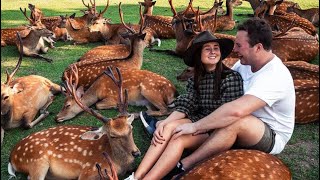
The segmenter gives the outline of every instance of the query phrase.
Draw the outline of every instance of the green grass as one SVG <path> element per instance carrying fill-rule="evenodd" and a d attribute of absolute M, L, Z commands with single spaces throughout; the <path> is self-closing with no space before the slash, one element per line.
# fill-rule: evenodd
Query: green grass
<path fill-rule="evenodd" d="M 299 180 L 312 179 L 319 179 L 319 122 L 305 125 L 296 125 L 293 135 L 285 149 L 278 157 L 289 167 L 293 175 L 293 179 Z M 102 43 L 94 43 L 74 46 L 69 43 L 57 42 L 55 49 L 49 49 L 48 54 L 43 55 L 54 59 L 52 64 L 36 59 L 25 57 L 19 70 L 16 75 L 17 77 L 35 74 L 43 76 L 59 84 L 61 83 L 61 76 L 64 69 L 70 64 L 74 62 L 87 51 L 101 44 Z M 34 4 L 42 9 L 46 16 L 70 15 L 75 12 L 77 16 L 81 15 L 80 9 L 84 9 L 81 0 L 45 0 L 23 0 L 15 1 L 3 0 L 1 3 L 1 28 L 13 27 L 28 23 L 27 22 L 18 7 L 27 8 L 29 2 Z M 50 114 L 47 118 L 32 129 L 27 130 L 18 128 L 6 131 L 3 143 L 1 149 L 1 179 L 8 179 L 7 165 L 10 152 L 14 145 L 24 137 L 31 133 L 57 125 L 54 119 L 55 115 L 59 112 L 62 107 L 64 98 L 63 95 L 58 95 L 55 99 L 53 104 L 49 108 Z M 185 83 L 176 80 L 176 76 L 186 67 L 181 59 L 163 54 L 149 51 L 147 48 L 144 52 L 144 59 L 143 68 L 161 74 L 173 82 L 176 86 L 180 94 L 185 92 Z M 15 66 L 19 55 L 16 47 L 11 46 L 1 48 L 1 82 L 6 81 L 5 70 L 7 69 L 12 70 Z M 122 6 L 125 22 L 137 23 L 139 19 L 138 10 L 138 0 L 122 0 Z M 144 155 L 150 141 L 143 132 L 142 124 L 138 119 L 133 123 L 134 129 L 134 138 L 137 145 Z M 83 113 L 75 118 L 61 124 L 101 125 L 101 123 L 86 113 Z M 112 19 L 115 23 L 119 22 L 118 7 L 118 0 L 110 0 L 110 6 L 104 16 Z M 158 0 L 154 9 L 154 14 L 172 16 L 167 0 Z M 248 2 L 244 2 L 241 6 L 235 8 L 234 14 L 246 14 L 253 12 Z M 319 7 L 318 0 L 313 0 L 308 1 L 302 0 L 293 0 L 299 3 L 302 8 Z M 203 0 L 194 0 L 194 7 L 200 6 L 200 9 L 205 10 L 210 7 L 213 1 Z M 170 40 L 162 40 L 162 45 L 161 49 L 175 49 L 175 40 Z M 178 11 L 184 9 L 188 1 L 186 0 L 173 0 L 174 5 Z M 109 117 L 115 116 L 117 112 L 114 110 L 99 111 Z M 129 112 L 136 112 L 147 109 L 143 107 L 129 107 Z M 98 10 L 103 9 L 106 0 L 98 0 L 97 4 Z M 235 19 L 241 22 L 247 18 L 243 16 L 235 16 Z M 311 62 L 319 65 L 319 56 Z M 26 179 L 26 175 L 18 174 L 18 179 Z M 138 165 L 142 157 L 136 160 L 135 166 Z M 235 34 L 235 30 L 223 33 Z"/>

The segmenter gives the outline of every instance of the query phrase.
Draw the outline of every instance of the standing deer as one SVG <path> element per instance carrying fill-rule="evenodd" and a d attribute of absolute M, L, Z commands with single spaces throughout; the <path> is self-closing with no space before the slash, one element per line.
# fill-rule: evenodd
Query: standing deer
<path fill-rule="evenodd" d="M 193 169 L 185 173 L 175 177 L 174 179 L 187 180 L 222 180 L 245 179 L 250 179 L 283 180 L 291 180 L 292 176 L 289 168 L 279 159 L 275 156 L 256 150 L 235 149 L 237 150 L 231 150 L 225 151 L 212 157 L 201 163 L 196 165 Z"/>
<path fill-rule="evenodd" d="M 5 129 L 14 128 L 18 127 L 23 125 L 28 128 L 31 128 L 50 114 L 47 110 L 48 106 L 53 102 L 54 95 L 60 92 L 60 86 L 52 82 L 48 79 L 40 76 L 35 75 L 31 75 L 17 78 L 13 81 L 13 77 L 19 68 L 21 64 L 23 55 L 22 52 L 23 47 L 21 42 L 20 47 L 21 50 L 19 60 L 16 66 L 10 75 L 7 70 L 7 81 L 1 84 L 1 127 Z M 35 118 L 40 110 L 40 116 L 35 119 Z M 20 38 L 18 33 L 18 38 Z"/>
<path fill-rule="evenodd" d="M 119 89 L 119 106 L 120 115 L 114 118 L 107 118 L 90 108 L 84 105 L 76 93 L 77 81 L 78 79 L 76 66 L 71 66 L 72 72 L 68 78 L 66 75 L 65 87 L 74 97 L 79 106 L 102 122 L 103 126 L 97 129 L 89 126 L 66 125 L 53 127 L 31 134 L 17 143 L 11 152 L 10 157 L 10 161 L 8 167 L 12 172 L 16 171 L 26 173 L 31 180 L 43 180 L 47 177 L 52 176 L 56 179 L 77 179 L 82 180 L 95 179 L 99 177 L 97 172 L 96 163 L 103 167 L 108 167 L 108 164 L 101 156 L 103 152 L 108 153 L 113 164 L 117 175 L 122 175 L 131 169 L 135 158 L 141 154 L 139 150 L 134 143 L 131 124 L 134 119 L 133 115 L 127 114 L 127 90 L 123 96 L 122 82 L 120 73 L 118 70 L 119 80 L 116 80 L 112 72 L 108 71 L 105 73 L 116 82 Z M 111 172 L 110 168 L 106 168 L 109 175 Z M 13 177 L 15 173 L 11 173 Z"/>
<path fill-rule="evenodd" d="M 297 8 L 297 3 L 293 5 L 289 7 L 288 7 L 286 12 L 293 12 L 304 18 L 309 20 L 311 23 L 317 27 L 319 27 L 319 8 L 315 8 L 303 9 Z"/>
<path fill-rule="evenodd" d="M 128 69 L 122 68 L 123 87 L 129 91 L 128 98 L 128 103 L 132 105 L 145 106 L 147 107 L 147 114 L 154 116 L 160 116 L 167 115 L 171 112 L 168 107 L 174 100 L 178 93 L 173 83 L 172 83 L 164 77 L 146 70 Z M 94 83 L 85 91 L 84 91 L 82 86 L 77 88 L 77 93 L 81 98 L 82 102 L 87 106 L 95 104 L 97 109 L 108 109 L 117 107 L 117 93 L 116 95 L 117 88 L 110 79 L 102 75 L 100 75 Z M 62 122 L 72 118 L 83 111 L 77 104 L 74 98 L 69 94 L 65 94 L 66 98 L 63 107 L 56 117 L 56 122 Z"/>
<path fill-rule="evenodd" d="M 83 86 L 87 90 L 95 80 L 108 66 L 112 65 L 120 68 L 137 69 L 141 69 L 143 61 L 143 51 L 147 45 L 145 41 L 144 41 L 146 34 L 142 32 L 143 30 L 143 26 L 141 23 L 139 32 L 137 32 L 125 24 L 123 20 L 123 14 L 121 8 L 121 2 L 119 6 L 120 17 L 121 21 L 130 33 L 131 34 L 127 35 L 130 40 L 130 52 L 128 57 L 119 59 L 118 57 L 112 60 L 109 58 L 105 61 L 103 57 L 102 58 L 96 53 L 97 59 L 91 59 L 89 63 L 84 60 L 75 63 L 79 71 L 79 86 Z M 67 68 L 65 71 L 70 72 L 70 69 Z M 154 42 L 159 42 L 158 40 Z M 63 76 L 62 79 L 63 81 Z"/>

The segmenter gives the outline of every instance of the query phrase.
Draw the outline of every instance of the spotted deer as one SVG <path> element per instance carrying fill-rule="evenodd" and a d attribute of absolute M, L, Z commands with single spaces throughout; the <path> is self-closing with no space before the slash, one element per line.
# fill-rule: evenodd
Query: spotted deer
<path fill-rule="evenodd" d="M 150 71 L 144 70 L 122 68 L 121 71 L 122 71 L 123 87 L 129 91 L 128 96 L 128 102 L 130 105 L 145 106 L 147 107 L 147 114 L 154 116 L 159 116 L 168 115 L 170 112 L 169 107 L 177 95 L 177 91 L 173 83 L 164 77 Z M 108 109 L 117 107 L 117 88 L 110 79 L 102 75 L 101 74 L 85 92 L 82 86 L 77 88 L 77 93 L 81 98 L 82 102 L 87 106 L 95 104 L 97 109 Z M 62 122 L 72 118 L 83 111 L 77 104 L 74 99 L 70 94 L 65 94 L 66 98 L 63 107 L 56 117 L 56 122 Z"/>
<path fill-rule="evenodd" d="M 317 38 L 319 38 L 317 36 L 313 36 L 305 32 L 302 28 L 298 27 L 288 27 L 288 29 L 283 32 L 276 31 L 272 31 L 276 33 L 273 37 L 272 48 L 273 53 L 277 55 L 282 61 L 304 61 L 309 62 L 316 58 L 319 52 L 319 42 Z"/>
<path fill-rule="evenodd" d="M 219 16 L 217 17 L 217 21 L 216 30 L 219 31 L 226 31 L 234 29 L 236 23 L 234 19 L 233 18 L 233 8 L 242 4 L 242 1 L 240 0 L 226 0 L 226 13 L 225 15 Z"/>
<path fill-rule="evenodd" d="M 52 82 L 48 79 L 44 77 L 36 75 L 32 75 L 21 77 L 14 79 L 13 78 L 19 68 L 21 64 L 23 55 L 21 50 L 19 59 L 13 71 L 9 74 L 7 70 L 7 79 L 5 83 L 1 83 L 1 127 L 5 129 L 9 129 L 18 127 L 23 126 L 30 129 L 50 114 L 47 109 L 52 102 L 53 102 L 54 96 L 60 92 L 60 86 Z M 20 49 L 24 48 L 21 42 L 20 44 Z M 40 112 L 40 116 L 36 118 L 36 115 Z M 22 41 L 18 33 L 18 38 Z"/>
<path fill-rule="evenodd" d="M 4 47 L 8 45 L 16 45 L 16 33 L 26 29 L 28 27 L 24 26 L 20 26 L 22 27 L 8 28 L 1 29 L 1 47 Z"/>
<path fill-rule="evenodd" d="M 293 5 L 289 7 L 288 7 L 286 12 L 293 12 L 304 18 L 309 20 L 311 23 L 317 27 L 319 26 L 319 8 L 315 8 L 303 9 L 297 8 L 296 5 L 297 3 Z"/>
<path fill-rule="evenodd" d="M 104 57 L 98 57 L 94 60 L 90 59 L 89 63 L 84 60 L 75 63 L 75 64 L 79 70 L 79 85 L 84 87 L 84 89 L 88 89 L 95 80 L 108 66 L 112 65 L 120 68 L 137 69 L 141 69 L 143 61 L 143 51 L 147 45 L 144 40 L 147 33 L 143 33 L 143 28 L 144 28 L 142 24 L 140 24 L 140 28 L 138 32 L 126 25 L 123 20 L 123 14 L 121 8 L 121 3 L 119 4 L 120 10 L 120 19 L 123 24 L 127 29 L 130 34 L 126 35 L 130 40 L 130 52 L 128 56 L 124 58 L 119 58 L 117 57 L 113 59 L 104 60 Z M 68 67 L 65 71 L 69 72 L 70 70 Z M 154 43 L 159 42 L 158 40 Z"/>
<path fill-rule="evenodd" d="M 295 123 L 302 124 L 319 121 L 319 66 L 302 61 L 289 61 L 284 63 L 288 68 L 291 73 L 294 80 L 294 84 L 295 88 L 296 96 L 295 119 Z"/>
<path fill-rule="evenodd" d="M 262 1 L 259 7 L 254 11 L 255 16 L 265 19 L 270 25 L 271 26 L 278 26 L 279 30 L 283 31 L 287 29 L 287 27 L 291 26 L 293 20 L 294 20 L 293 25 L 293 27 L 299 27 L 306 31 L 309 34 L 315 36 L 317 35 L 317 31 L 315 27 L 311 22 L 304 18 L 300 17 L 300 16 L 293 13 L 280 12 L 282 13 L 280 14 L 274 14 L 275 9 L 278 4 L 282 3 L 283 0 L 271 0 L 265 1 L 266 0 Z"/>
<path fill-rule="evenodd" d="M 279 13 L 283 12 L 287 12 L 286 11 L 288 7 L 293 5 L 296 4 L 296 7 L 299 8 L 301 7 L 296 3 L 292 1 L 288 1 L 286 0 L 284 1 L 283 1 L 276 6 L 275 12 L 277 15 L 278 11 Z M 251 7 L 252 7 L 253 11 L 254 11 L 260 6 L 261 0 L 243 0 L 249 2 Z"/>
<path fill-rule="evenodd" d="M 39 22 L 44 25 L 44 26 L 55 34 L 55 38 L 52 39 L 55 41 L 59 40 L 66 41 L 71 41 L 72 39 L 65 27 L 66 20 L 61 17 L 58 16 L 44 17 L 44 15 L 42 11 L 34 5 L 30 4 L 28 4 L 28 8 L 29 8 L 31 12 L 30 14 L 30 18 L 27 17 L 25 11 L 23 12 L 21 8 L 20 10 L 21 10 L 29 21 L 32 21 Z"/>
<path fill-rule="evenodd" d="M 124 37 L 128 32 L 127 28 L 122 24 L 124 23 L 111 24 L 109 19 L 103 18 L 101 14 L 100 13 L 97 17 L 92 20 L 88 27 L 90 32 L 100 32 L 102 35 L 107 44 L 128 44 L 128 40 Z M 147 34 L 146 35 L 145 39 L 144 39 L 149 46 L 153 46 L 152 45 L 155 40 L 154 36 L 157 36 L 155 32 L 155 31 L 150 28 L 149 28 L 144 25 L 144 29 L 141 31 Z M 140 24 L 144 23 L 145 19 L 146 18 L 142 18 L 142 9 L 140 5 L 140 21 L 144 21 L 139 24 L 133 24 L 129 25 L 131 29 L 134 29 L 135 31 L 139 31 L 140 27 L 141 27 Z M 120 11 L 122 11 L 120 5 L 121 7 L 121 3 L 119 3 L 119 14 L 121 14 Z M 123 21 L 123 16 L 119 16 L 121 17 L 121 21 Z"/>
<path fill-rule="evenodd" d="M 157 1 L 148 0 L 144 0 L 144 2 L 139 2 L 140 5 L 144 6 L 144 10 L 143 14 L 145 19 L 145 26 L 150 28 L 154 30 L 156 34 L 156 37 L 161 38 L 162 40 L 162 38 L 166 39 L 175 38 L 175 34 L 171 24 L 172 20 L 172 17 L 170 16 L 156 15 L 151 14 L 153 13 L 153 8 L 156 2 Z"/>
<path fill-rule="evenodd" d="M 192 169 L 180 175 L 175 177 L 174 179 L 187 180 L 207 180 L 209 179 L 213 180 L 230 179 L 258 179 L 279 180 L 277 179 L 286 180 L 292 180 L 292 175 L 289 168 L 278 158 L 276 156 L 269 154 L 256 150 L 235 149 L 233 150 L 228 150 L 218 154 L 208 159 L 203 162 L 198 164 Z"/>
<path fill-rule="evenodd" d="M 98 178 L 96 164 L 106 168 L 108 164 L 101 156 L 104 152 L 109 154 L 117 175 L 122 175 L 132 168 L 135 157 L 142 155 L 133 140 L 132 128 L 133 116 L 127 113 L 127 90 L 123 90 L 122 85 L 121 74 L 118 80 L 114 78 L 113 72 L 107 71 L 104 73 L 114 80 L 118 87 L 118 93 L 119 100 L 118 107 L 120 115 L 114 118 L 107 118 L 99 113 L 83 104 L 81 99 L 77 94 L 76 90 L 78 79 L 76 66 L 71 66 L 72 74 L 65 77 L 66 81 L 64 83 L 65 89 L 72 94 L 79 106 L 87 112 L 97 118 L 103 124 L 100 128 L 96 128 L 88 126 L 66 125 L 52 127 L 29 135 L 16 144 L 10 155 L 10 161 L 8 167 L 12 172 L 16 171 L 28 174 L 30 179 L 43 180 L 49 176 L 58 179 L 74 179 L 85 180 Z M 107 167 L 107 173 L 111 174 L 111 169 Z"/>

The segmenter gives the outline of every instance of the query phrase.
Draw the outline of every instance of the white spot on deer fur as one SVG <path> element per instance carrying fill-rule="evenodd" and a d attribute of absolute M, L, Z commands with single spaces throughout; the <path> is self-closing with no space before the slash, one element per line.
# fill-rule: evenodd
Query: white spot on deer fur
<path fill-rule="evenodd" d="M 63 155 L 59 154 L 58 153 L 57 158 L 62 158 L 62 156 Z"/>
<path fill-rule="evenodd" d="M 16 149 L 19 150 L 21 149 L 21 146 L 20 146 Z"/>
<path fill-rule="evenodd" d="M 48 147 L 48 143 L 46 143 L 45 142 L 44 147 Z"/>
<path fill-rule="evenodd" d="M 83 148 L 79 147 L 77 148 L 78 152 L 81 152 L 83 150 L 81 149 Z"/>
<path fill-rule="evenodd" d="M 53 153 L 50 149 L 47 153 L 48 155 L 52 155 Z"/>

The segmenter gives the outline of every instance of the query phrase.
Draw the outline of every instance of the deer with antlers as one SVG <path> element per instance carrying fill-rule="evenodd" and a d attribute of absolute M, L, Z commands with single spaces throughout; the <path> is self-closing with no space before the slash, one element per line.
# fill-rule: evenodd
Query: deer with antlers
<path fill-rule="evenodd" d="M 170 112 L 169 107 L 172 103 L 178 94 L 173 83 L 172 83 L 164 77 L 150 71 L 133 69 L 127 69 L 121 68 L 122 71 L 123 87 L 129 90 L 128 99 L 128 103 L 132 105 L 145 106 L 148 108 L 147 113 L 153 116 L 159 116 L 168 115 Z M 84 91 L 82 86 L 77 88 L 77 93 L 80 98 L 81 96 L 82 103 L 88 106 L 95 104 L 97 109 L 108 109 L 117 107 L 117 97 L 115 92 L 117 91 L 116 87 L 110 79 L 102 75 L 100 75 L 94 83 L 85 91 Z M 62 122 L 72 118 L 83 111 L 77 104 L 72 95 L 66 93 L 66 99 L 63 107 L 56 117 L 56 122 Z"/>
<path fill-rule="evenodd" d="M 281 4 L 284 0 L 271 0 L 265 1 L 266 0 L 262 1 L 261 2 L 259 7 L 255 9 L 254 14 L 257 17 L 263 18 L 264 19 L 269 23 L 271 27 L 275 26 L 279 26 L 278 27 L 280 31 L 285 31 L 288 27 L 292 26 L 292 22 L 293 23 L 293 27 L 299 27 L 301 28 L 309 34 L 315 36 L 317 36 L 317 31 L 315 27 L 311 22 L 304 18 L 300 17 L 300 16 L 293 13 L 288 13 L 281 11 L 281 14 L 274 14 L 277 5 Z"/>
<path fill-rule="evenodd" d="M 129 33 L 125 36 L 130 39 L 130 52 L 128 56 L 124 58 L 120 58 L 116 57 L 111 60 L 109 56 L 107 61 L 105 57 L 100 57 L 98 53 L 94 56 L 97 58 L 92 59 L 92 57 L 90 61 L 83 60 L 75 63 L 79 70 L 79 85 L 84 87 L 84 89 L 88 89 L 98 76 L 110 65 L 115 66 L 120 68 L 135 69 L 141 69 L 142 64 L 143 60 L 143 52 L 144 48 L 148 45 L 144 40 L 147 33 L 143 33 L 143 28 L 144 28 L 143 24 L 140 24 L 139 32 L 137 32 L 133 29 L 126 25 L 123 20 L 123 14 L 121 10 L 121 2 L 119 5 L 120 19 L 123 24 L 127 29 Z M 67 68 L 65 71 L 69 72 L 71 70 Z M 154 43 L 161 42 L 155 40 Z"/>
<path fill-rule="evenodd" d="M 21 65 L 23 53 L 22 52 L 24 47 L 20 42 L 20 48 L 21 50 L 19 60 L 17 64 L 12 73 L 7 72 L 7 81 L 1 84 L 1 126 L 5 129 L 15 128 L 20 126 L 24 126 L 27 128 L 31 128 L 42 120 L 50 114 L 47 109 L 53 101 L 55 95 L 61 91 L 60 86 L 52 82 L 48 79 L 40 76 L 35 75 L 31 75 L 17 78 L 13 80 L 13 77 Z M 40 110 L 40 116 L 35 119 L 35 118 Z M 19 34 L 16 36 L 22 41 Z"/>
<path fill-rule="evenodd" d="M 103 126 L 99 128 L 95 128 L 88 126 L 67 125 L 52 127 L 29 135 L 16 144 L 10 155 L 10 161 L 8 167 L 12 172 L 16 171 L 28 174 L 30 179 L 44 180 L 48 176 L 60 179 L 77 179 L 81 180 L 94 179 L 98 178 L 96 164 L 106 168 L 108 164 L 101 156 L 103 152 L 107 152 L 110 156 L 112 162 L 117 175 L 122 175 L 131 169 L 135 158 L 141 154 L 139 150 L 134 143 L 131 124 L 134 119 L 133 115 L 127 113 L 128 102 L 127 104 L 128 90 L 123 92 L 121 76 L 117 69 L 119 80 L 116 79 L 112 71 L 108 70 L 104 73 L 113 79 L 118 88 L 118 92 L 119 102 L 118 106 L 120 115 L 114 118 L 107 118 L 83 104 L 80 98 L 77 94 L 76 90 L 78 79 L 78 74 L 77 67 L 72 65 L 70 68 L 72 72 L 69 76 L 65 75 L 65 88 L 75 99 L 79 106 L 102 122 Z M 108 167 L 107 172 L 110 174 L 112 170 Z"/>

